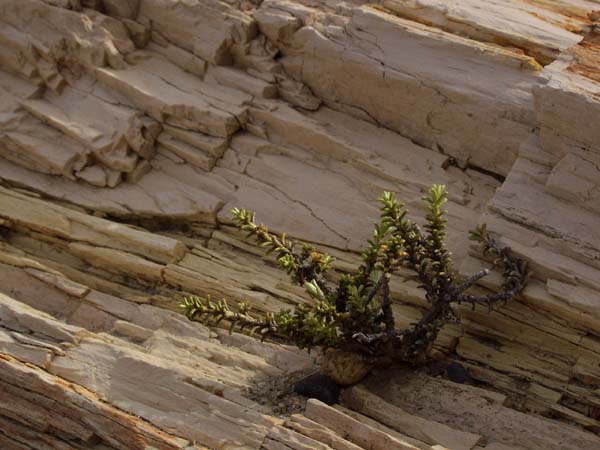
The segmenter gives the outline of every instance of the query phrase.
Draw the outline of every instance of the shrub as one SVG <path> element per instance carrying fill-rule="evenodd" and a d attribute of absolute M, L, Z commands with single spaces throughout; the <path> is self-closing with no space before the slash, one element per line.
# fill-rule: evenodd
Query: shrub
<path fill-rule="evenodd" d="M 458 304 L 485 305 L 491 310 L 498 304 L 507 301 L 524 288 L 529 273 L 525 262 L 513 256 L 509 248 L 501 248 L 483 224 L 470 233 L 470 238 L 480 243 L 484 253 L 494 258 L 494 266 L 502 269 L 504 277 L 502 291 L 485 295 L 468 294 L 470 288 L 490 273 L 490 269 L 484 269 L 462 280 L 452 267 L 451 254 L 446 247 L 446 211 L 442 208 L 447 201 L 447 189 L 443 186 L 434 184 L 423 199 L 427 207 L 426 223 L 423 229 L 407 218 L 407 210 L 397 201 L 392 193 L 385 192 L 379 200 L 381 204 L 381 216 L 362 255 L 362 262 L 354 273 L 342 275 L 336 285 L 328 280 L 326 275 L 334 258 L 317 250 L 314 246 L 290 239 L 284 233 L 279 237 L 269 232 L 267 226 L 255 224 L 255 213 L 237 208 L 232 211 L 238 227 L 269 253 L 275 253 L 280 267 L 289 274 L 293 283 L 303 286 L 313 301 L 309 304 L 301 304 L 290 310 L 258 316 L 252 315 L 248 304 L 240 301 L 233 310 L 225 299 L 216 301 L 195 296 L 186 297 L 180 306 L 190 320 L 219 323 L 224 320 L 230 323 L 230 329 L 247 330 L 264 338 L 274 336 L 286 339 L 300 348 L 320 347 L 338 349 L 374 359 L 403 361 L 414 364 L 423 362 L 427 357 L 440 331 L 446 323 L 458 321 L 454 307 Z M 429 308 L 420 320 L 410 328 L 396 329 L 392 310 L 389 284 L 391 275 L 402 265 L 414 270 L 429 303 Z"/>

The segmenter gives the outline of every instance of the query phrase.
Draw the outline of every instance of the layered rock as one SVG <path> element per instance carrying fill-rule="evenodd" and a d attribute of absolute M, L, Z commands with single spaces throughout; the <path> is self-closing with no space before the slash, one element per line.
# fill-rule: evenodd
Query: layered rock
<path fill-rule="evenodd" d="M 327 1 L 31 0 L 0 4 L 0 292 L 0 438 L 3 448 L 232 448 L 577 449 L 600 447 L 600 374 L 599 193 L 597 185 L 600 164 L 598 46 L 596 2 L 541 1 L 443 2 L 436 0 Z M 393 191 L 408 205 L 414 220 L 422 220 L 421 196 L 433 182 L 449 186 L 449 242 L 457 265 L 465 275 L 486 263 L 467 242 L 467 231 L 483 221 L 533 267 L 533 277 L 523 295 L 494 312 L 462 310 L 462 324 L 447 326 L 435 347 L 439 357 L 459 360 L 479 388 L 406 372 L 376 374 L 370 383 L 344 391 L 341 406 L 331 407 L 310 399 L 305 410 L 282 421 L 273 409 L 257 403 L 256 386 L 316 369 L 312 354 L 187 322 L 173 309 L 183 294 L 198 293 L 247 300 L 256 312 L 273 312 L 308 300 L 231 226 L 230 208 L 238 206 L 256 210 L 259 222 L 316 244 L 334 255 L 336 275 L 351 270 L 378 214 L 374 202 L 383 190 Z M 428 303 L 408 270 L 392 281 L 396 325 L 407 326 L 419 319 Z M 483 280 L 481 291 L 498 289 L 499 277 Z"/>

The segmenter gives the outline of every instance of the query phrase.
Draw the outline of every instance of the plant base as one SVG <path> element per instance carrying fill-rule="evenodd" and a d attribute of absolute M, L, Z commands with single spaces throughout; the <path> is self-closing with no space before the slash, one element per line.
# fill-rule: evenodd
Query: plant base
<path fill-rule="evenodd" d="M 362 380 L 373 368 L 376 365 L 374 361 L 360 354 L 352 352 L 336 349 L 326 349 L 318 362 L 319 362 L 322 372 L 330 377 L 337 383 L 342 386 L 347 386 L 355 384 Z"/>

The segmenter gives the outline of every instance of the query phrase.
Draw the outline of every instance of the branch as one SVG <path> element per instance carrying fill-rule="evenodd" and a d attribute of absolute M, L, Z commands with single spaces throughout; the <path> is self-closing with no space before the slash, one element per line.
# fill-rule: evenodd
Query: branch
<path fill-rule="evenodd" d="M 389 287 L 389 278 L 384 273 L 385 281 L 383 284 L 383 298 L 382 307 L 383 321 L 388 332 L 394 330 L 395 326 L 395 321 L 391 307 L 391 299 Z"/>
<path fill-rule="evenodd" d="M 249 312 L 250 308 L 247 303 L 239 302 L 237 305 L 238 311 L 232 311 L 225 299 L 215 302 L 212 301 L 210 295 L 203 299 L 197 296 L 189 296 L 184 298 L 179 307 L 190 320 L 205 321 L 211 318 L 215 320 L 215 325 L 217 325 L 223 320 L 230 322 L 230 334 L 236 327 L 239 329 L 250 328 L 250 336 L 259 331 L 263 339 L 269 334 L 274 334 L 276 331 L 276 325 L 273 314 L 269 313 L 265 318 L 260 320 L 250 316 Z"/>
<path fill-rule="evenodd" d="M 446 229 L 447 221 L 446 217 L 447 211 L 442 208 L 448 202 L 448 194 L 445 185 L 433 185 L 429 190 L 428 195 L 421 198 L 427 203 L 428 211 L 426 218 L 426 223 L 424 227 L 427 233 L 425 241 L 425 246 L 430 262 L 429 266 L 438 285 L 438 293 L 446 289 L 453 282 L 453 277 L 450 268 L 451 263 L 450 254 L 446 247 L 445 242 L 447 234 Z"/>
<path fill-rule="evenodd" d="M 399 330 L 393 329 L 391 330 L 387 330 L 377 333 L 368 334 L 360 332 L 352 334 L 352 337 L 357 343 L 368 346 L 373 346 L 373 344 L 376 344 L 388 342 L 391 339 L 397 338 L 401 336 L 407 332 L 404 330 Z"/>
<path fill-rule="evenodd" d="M 461 293 L 468 289 L 477 283 L 481 279 L 490 274 L 490 269 L 484 269 L 474 274 L 462 283 L 452 289 L 452 293 L 456 295 Z"/>
<path fill-rule="evenodd" d="M 490 311 L 493 309 L 493 305 L 497 303 L 504 302 L 504 303 L 511 299 L 516 293 L 520 290 L 516 288 L 497 293 L 478 296 L 470 295 L 458 295 L 454 301 L 460 304 L 461 303 L 470 303 L 474 309 L 477 304 L 487 304 Z"/>
<path fill-rule="evenodd" d="M 302 286 L 307 282 L 315 281 L 325 294 L 330 294 L 330 289 L 324 277 L 333 259 L 330 255 L 318 251 L 311 245 L 292 240 L 286 239 L 286 234 L 282 233 L 281 238 L 270 232 L 265 225 L 255 225 L 255 212 L 235 207 L 232 212 L 240 230 L 248 233 L 247 237 L 254 236 L 258 246 L 267 249 L 267 253 L 276 252 L 279 264 L 291 277 L 293 282 Z M 302 244 L 302 250 L 300 254 L 294 251 L 295 247 L 300 243 Z"/>
<path fill-rule="evenodd" d="M 368 296 L 366 301 L 366 305 L 369 305 L 370 303 L 374 298 L 379 290 L 383 285 L 384 284 L 385 274 L 382 274 L 378 281 L 377 282 L 372 288 Z"/>

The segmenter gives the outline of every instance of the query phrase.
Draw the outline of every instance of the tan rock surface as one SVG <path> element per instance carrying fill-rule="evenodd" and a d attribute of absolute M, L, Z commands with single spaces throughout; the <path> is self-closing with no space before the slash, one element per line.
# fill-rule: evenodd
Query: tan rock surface
<path fill-rule="evenodd" d="M 600 189 L 598 185 L 600 161 L 597 1 L 513 0 L 501 1 L 363 0 L 138 0 L 4 0 L 0 12 L 0 447 L 10 449 L 304 449 L 593 450 L 600 447 Z M 462 323 L 446 327 L 436 345 L 437 355 L 460 360 L 477 386 L 453 383 L 424 372 L 380 371 L 342 394 L 342 405 L 330 407 L 313 399 L 285 420 L 263 401 L 273 394 L 260 389 L 276 380 L 282 384 L 314 369 L 316 355 L 191 323 L 174 310 L 180 297 L 191 292 L 247 300 L 257 312 L 277 311 L 309 300 L 233 228 L 229 210 L 236 206 L 252 209 L 273 230 L 313 242 L 334 254 L 337 274 L 351 270 L 378 214 L 373 202 L 384 189 L 396 192 L 419 221 L 423 211 L 419 198 L 433 182 L 449 186 L 449 243 L 461 272 L 468 273 L 485 263 L 466 240 L 466 231 L 483 221 L 532 266 L 534 276 L 520 297 L 494 312 L 461 310 Z M 418 320 L 428 304 L 408 270 L 391 282 L 398 327 Z M 498 289 L 499 277 L 483 279 L 480 290 Z M 285 406 L 290 397 L 275 398 Z"/>

